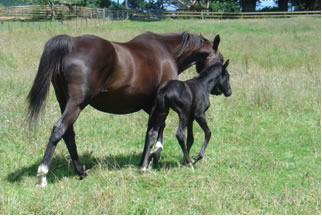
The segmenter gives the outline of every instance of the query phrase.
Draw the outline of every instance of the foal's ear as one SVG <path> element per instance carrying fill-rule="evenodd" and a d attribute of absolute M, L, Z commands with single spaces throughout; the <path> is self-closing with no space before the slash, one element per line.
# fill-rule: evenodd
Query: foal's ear
<path fill-rule="evenodd" d="M 200 32 L 200 37 L 204 40 L 208 40 L 203 36 Z"/>
<path fill-rule="evenodd" d="M 223 67 L 226 69 L 228 67 L 229 63 L 229 59 L 224 63 Z"/>
<path fill-rule="evenodd" d="M 220 40 L 220 36 L 218 35 L 216 35 L 214 39 L 213 45 L 213 49 L 217 52 L 219 46 Z"/>

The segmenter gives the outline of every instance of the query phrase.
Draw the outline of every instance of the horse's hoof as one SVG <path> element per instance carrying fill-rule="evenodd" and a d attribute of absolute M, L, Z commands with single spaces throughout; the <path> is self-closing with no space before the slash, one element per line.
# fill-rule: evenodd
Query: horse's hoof
<path fill-rule="evenodd" d="M 82 180 L 87 177 L 88 177 L 88 171 L 85 171 L 83 174 L 79 175 L 80 180 Z"/>
<path fill-rule="evenodd" d="M 48 185 L 47 184 L 46 176 L 39 176 L 38 175 L 39 179 L 38 183 L 36 183 L 36 187 L 39 188 L 44 188 Z"/>
<path fill-rule="evenodd" d="M 39 188 L 45 188 L 47 185 L 47 183 L 40 183 L 42 184 L 36 183 L 36 187 Z"/>
<path fill-rule="evenodd" d="M 192 163 L 189 163 L 189 165 L 192 170 L 193 172 L 194 170 L 194 168 Z"/>
<path fill-rule="evenodd" d="M 149 159 L 149 164 L 152 162 L 154 166 L 158 165 L 158 163 L 160 159 L 161 156 L 159 152 L 152 152 L 154 153 L 150 154 Z"/>
<path fill-rule="evenodd" d="M 144 173 L 148 171 L 148 168 L 146 167 L 142 167 L 138 170 L 142 173 Z"/>

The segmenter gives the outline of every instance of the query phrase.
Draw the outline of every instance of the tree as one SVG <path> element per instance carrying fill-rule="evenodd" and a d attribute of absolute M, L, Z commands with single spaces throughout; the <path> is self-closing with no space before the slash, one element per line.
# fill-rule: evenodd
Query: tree
<path fill-rule="evenodd" d="M 183 9 L 198 8 L 198 9 L 203 8 L 208 9 L 210 4 L 211 0 L 173 0 L 172 3 L 172 4 L 177 6 L 179 9 Z"/>
<path fill-rule="evenodd" d="M 278 6 L 281 11 L 288 11 L 288 6 L 289 0 L 277 0 L 277 2 Z"/>
<path fill-rule="evenodd" d="M 85 0 L 24 0 L 24 2 L 28 3 L 44 5 L 49 5 L 49 6 L 51 10 L 51 20 L 54 21 L 55 19 L 56 14 L 55 9 L 56 5 L 65 5 L 69 7 L 71 7 L 73 5 L 81 5 L 81 3 Z"/>
<path fill-rule="evenodd" d="M 143 0 L 127 0 L 128 6 L 128 8 L 135 9 L 164 9 L 165 0 L 147 0 L 149 1 Z M 124 0 L 124 7 L 126 3 Z"/>
<path fill-rule="evenodd" d="M 321 1 L 319 0 L 290 0 L 293 6 L 295 6 L 295 9 L 298 10 L 321 10 Z"/>
<path fill-rule="evenodd" d="M 235 0 L 213 0 L 210 4 L 209 8 L 210 10 L 215 12 L 219 11 L 223 11 L 238 12 L 240 11 L 240 7 L 237 1 Z"/>
<path fill-rule="evenodd" d="M 240 5 L 243 13 L 244 12 L 254 12 L 256 9 L 256 4 L 257 0 L 240 0 Z"/>

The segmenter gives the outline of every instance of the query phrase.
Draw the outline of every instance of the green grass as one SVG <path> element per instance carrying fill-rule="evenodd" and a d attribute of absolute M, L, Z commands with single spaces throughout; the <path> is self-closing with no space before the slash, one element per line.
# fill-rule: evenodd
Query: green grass
<path fill-rule="evenodd" d="M 0 205 L 0 214 L 321 214 L 321 141 L 320 137 L 321 89 L 321 21 L 317 18 L 291 18 L 286 19 L 230 20 L 166 20 L 159 22 L 140 22 L 122 21 L 99 26 L 89 26 L 69 28 L 53 25 L 40 32 L 26 28 L 0 31 Z M 178 118 L 174 112 L 170 113 L 164 135 L 165 148 L 159 165 L 143 174 L 138 171 L 138 165 L 143 147 L 148 116 L 143 112 L 121 116 L 101 113 L 88 106 L 75 123 L 76 139 L 81 160 L 89 170 L 89 177 L 81 181 L 74 172 L 70 158 L 64 143 L 60 142 L 56 150 L 48 177 L 49 184 L 46 189 L 35 188 L 37 168 L 42 157 L 53 125 L 60 118 L 59 109 L 52 87 L 46 108 L 40 120 L 36 136 L 28 130 L 25 118 L 26 103 L 25 99 L 32 84 L 45 42 L 55 34 L 64 33 L 75 35 L 90 33 L 115 41 L 126 41 L 145 31 L 168 32 L 190 31 L 212 39 L 218 33 L 221 37 L 220 50 L 226 59 L 231 59 L 229 69 L 233 94 L 231 98 L 211 97 L 212 105 L 206 114 L 212 136 L 204 159 L 195 166 L 195 171 L 181 165 L 183 156 L 175 136 Z M 200 150 L 203 139 L 203 131 L 195 124 L 195 143 L 192 149 L 192 156 Z M 196 75 L 195 69 L 191 68 L 179 76 L 184 80 Z"/>

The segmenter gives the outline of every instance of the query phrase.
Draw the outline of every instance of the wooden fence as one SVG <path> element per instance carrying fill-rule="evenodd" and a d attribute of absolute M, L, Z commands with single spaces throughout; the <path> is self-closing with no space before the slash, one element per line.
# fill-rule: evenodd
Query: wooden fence
<path fill-rule="evenodd" d="M 96 8 L 90 8 L 73 6 L 69 7 L 65 6 L 55 6 L 55 20 L 66 20 L 76 18 L 96 19 L 119 20 L 129 19 L 150 20 L 159 20 L 163 18 L 163 10 L 149 10 L 145 11 L 141 10 L 111 10 Z M 0 7 L 0 21 L 9 20 L 17 20 L 26 21 L 30 20 L 34 21 L 49 20 L 51 19 L 52 13 L 50 6 L 39 6 L 35 5 L 33 6 L 22 6 L 4 7 Z"/>
<path fill-rule="evenodd" d="M 132 10 L 115 10 L 97 9 L 73 6 L 69 7 L 65 6 L 57 6 L 55 9 L 55 19 L 61 20 L 72 19 L 78 17 L 82 18 L 103 19 L 115 20 L 130 19 L 136 19 L 155 20 L 165 18 L 190 18 L 205 19 L 210 18 L 219 19 L 254 18 L 275 18 L 301 16 L 321 16 L 321 11 L 307 11 L 285 12 L 242 12 L 238 13 L 224 12 L 204 12 L 182 11 L 161 11 L 156 10 L 152 11 Z M 52 16 L 50 6 L 40 6 L 34 5 L 31 6 L 0 7 L 0 20 L 50 20 Z"/>
<path fill-rule="evenodd" d="M 52 13 L 50 6 L 42 6 L 34 5 L 32 6 L 22 6 L 4 7 L 0 7 L 0 20 L 46 20 L 51 19 Z M 101 9 L 97 8 L 96 9 L 90 8 L 73 6 L 69 7 L 65 6 L 55 6 L 55 19 L 70 19 L 78 17 L 95 18 L 102 19 L 100 18 L 105 18 L 105 13 L 106 15 L 105 9 Z"/>
<path fill-rule="evenodd" d="M 321 11 L 305 11 L 283 12 L 240 12 L 236 13 L 232 12 L 207 12 L 179 11 L 165 11 L 163 14 L 164 17 L 177 18 L 195 18 L 204 19 L 208 18 L 223 19 L 249 18 L 282 18 L 300 16 L 321 16 Z"/>

